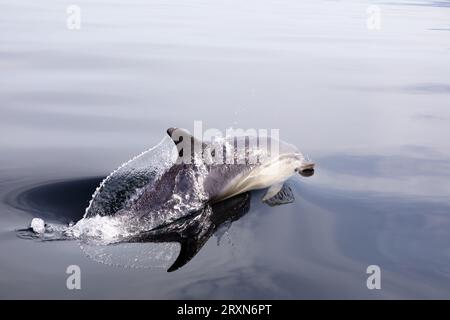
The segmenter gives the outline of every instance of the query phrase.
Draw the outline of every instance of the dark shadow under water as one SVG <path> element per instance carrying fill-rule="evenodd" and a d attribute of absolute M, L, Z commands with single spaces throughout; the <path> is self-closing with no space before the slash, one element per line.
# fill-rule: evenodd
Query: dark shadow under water
<path fill-rule="evenodd" d="M 14 196 L 9 202 L 10 205 L 20 210 L 32 213 L 37 217 L 47 220 L 54 220 L 61 223 L 67 224 L 71 222 L 76 222 L 82 218 L 95 190 L 105 177 L 88 177 L 88 178 L 54 182 L 34 187 L 24 191 Z"/>

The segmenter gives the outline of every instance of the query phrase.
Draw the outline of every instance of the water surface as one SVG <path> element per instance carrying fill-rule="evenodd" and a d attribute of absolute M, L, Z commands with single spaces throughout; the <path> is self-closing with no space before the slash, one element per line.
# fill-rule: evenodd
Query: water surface
<path fill-rule="evenodd" d="M 0 298 L 428 298 L 450 298 L 450 108 L 450 10 L 448 1 L 344 1 L 192 0 L 76 1 L 82 11 L 81 30 L 66 29 L 66 9 L 72 2 L 3 0 L 0 24 Z M 202 120 L 205 127 L 279 128 L 282 139 L 293 143 L 318 163 L 315 176 L 292 182 L 296 202 L 273 209 L 260 203 L 262 192 L 253 194 L 249 213 L 233 223 L 218 245 L 213 236 L 195 258 L 179 271 L 168 273 L 163 268 L 139 269 L 121 268 L 98 263 L 87 257 L 76 241 L 36 242 L 18 238 L 15 229 L 26 227 L 34 216 L 61 223 L 79 220 L 98 182 L 122 163 L 160 141 L 169 126 L 192 128 L 194 120 Z M 66 290 L 67 265 L 78 264 L 82 271 L 82 291 Z M 382 290 L 370 290 L 366 286 L 366 266 L 374 264 L 382 268 Z M 376 4 L 381 12 L 381 30 L 369 30 L 366 25 L 368 6 Z"/>

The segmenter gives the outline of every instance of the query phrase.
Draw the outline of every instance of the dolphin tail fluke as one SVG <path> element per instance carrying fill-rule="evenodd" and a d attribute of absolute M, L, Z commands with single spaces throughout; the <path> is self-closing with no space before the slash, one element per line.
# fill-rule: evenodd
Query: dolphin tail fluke
<path fill-rule="evenodd" d="M 187 238 L 180 241 L 181 247 L 179 254 L 177 258 L 174 263 L 170 266 L 167 272 L 172 272 L 182 267 L 190 261 L 199 251 L 203 245 L 204 244 L 199 244 L 198 240 L 195 238 L 187 239 Z"/>

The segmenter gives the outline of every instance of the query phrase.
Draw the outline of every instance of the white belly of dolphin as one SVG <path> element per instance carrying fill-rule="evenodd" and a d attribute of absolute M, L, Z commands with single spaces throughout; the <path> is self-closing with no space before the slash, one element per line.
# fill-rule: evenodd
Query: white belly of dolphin
<path fill-rule="evenodd" d="M 295 173 L 294 166 L 284 163 L 278 159 L 263 165 L 258 166 L 249 171 L 240 174 L 233 178 L 226 186 L 220 194 L 216 197 L 216 201 L 220 201 L 248 191 L 267 188 L 273 185 L 282 183 L 285 181 Z"/>

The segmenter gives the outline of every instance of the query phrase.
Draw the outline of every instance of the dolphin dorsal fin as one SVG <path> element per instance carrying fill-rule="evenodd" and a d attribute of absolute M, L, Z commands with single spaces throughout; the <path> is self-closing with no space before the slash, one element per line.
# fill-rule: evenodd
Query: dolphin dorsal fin
<path fill-rule="evenodd" d="M 166 132 L 176 145 L 177 145 L 185 139 L 188 138 L 193 139 L 198 141 L 188 130 L 180 128 L 172 127 L 170 128 L 168 128 Z"/>
<path fill-rule="evenodd" d="M 192 135 L 188 130 L 180 128 L 170 127 L 172 128 L 167 129 L 167 133 L 177 147 L 178 151 L 178 155 L 180 158 L 183 157 L 184 150 L 189 149 L 192 157 L 195 152 L 202 152 L 207 149 L 207 144 L 201 141 Z"/>

